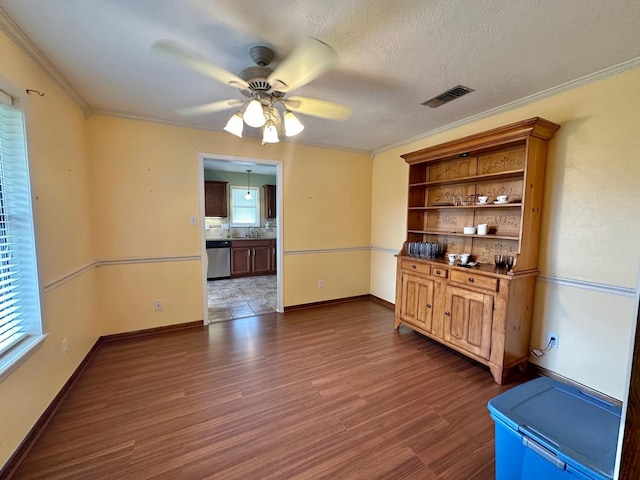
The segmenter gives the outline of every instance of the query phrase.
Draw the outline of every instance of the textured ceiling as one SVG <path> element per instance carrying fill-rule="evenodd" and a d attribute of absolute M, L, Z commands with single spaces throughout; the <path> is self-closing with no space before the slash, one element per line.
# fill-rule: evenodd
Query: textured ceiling
<path fill-rule="evenodd" d="M 261 0 L 180 0 L 0 0 L 0 7 L 49 60 L 93 111 L 127 115 L 221 131 L 233 110 L 187 118 L 176 113 L 178 108 L 240 97 L 239 92 L 152 51 L 150 47 L 158 39 L 174 39 L 235 74 L 253 64 L 247 52 L 252 45 L 267 44 L 276 48 L 276 62 L 290 53 L 298 35 L 311 35 L 335 47 L 342 61 L 338 68 L 296 90 L 294 94 L 350 105 L 353 111 L 349 120 L 338 122 L 300 115 L 306 129 L 292 141 L 362 151 L 374 151 L 597 72 L 640 57 L 640 0 L 393 0 Z M 469 86 L 476 92 L 436 109 L 420 106 L 422 102 L 458 84 Z M 258 131 L 245 127 L 245 135 L 258 135 Z"/>

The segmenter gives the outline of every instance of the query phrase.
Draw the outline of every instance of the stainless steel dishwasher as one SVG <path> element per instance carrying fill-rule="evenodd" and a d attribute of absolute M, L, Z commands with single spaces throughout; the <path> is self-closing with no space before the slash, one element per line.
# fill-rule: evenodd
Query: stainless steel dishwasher
<path fill-rule="evenodd" d="M 206 240 L 206 251 L 208 263 L 207 270 L 207 280 L 226 278 L 230 278 L 230 253 L 231 241 L 220 241 Z"/>

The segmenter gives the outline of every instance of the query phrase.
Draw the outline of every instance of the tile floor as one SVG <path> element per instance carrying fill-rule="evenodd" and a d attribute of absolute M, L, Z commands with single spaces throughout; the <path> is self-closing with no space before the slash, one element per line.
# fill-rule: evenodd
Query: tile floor
<path fill-rule="evenodd" d="M 242 318 L 267 313 L 275 312 L 277 307 L 277 284 L 276 275 L 260 276 L 207 281 L 208 293 L 208 316 L 210 323 Z"/>

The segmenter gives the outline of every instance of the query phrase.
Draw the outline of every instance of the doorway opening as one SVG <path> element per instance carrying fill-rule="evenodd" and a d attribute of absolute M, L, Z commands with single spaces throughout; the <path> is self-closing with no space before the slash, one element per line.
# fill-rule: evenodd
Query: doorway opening
<path fill-rule="evenodd" d="M 203 261 L 203 304 L 206 324 L 282 311 L 281 264 L 281 207 L 282 163 L 278 161 L 252 159 L 211 154 L 201 154 L 202 189 L 201 202 Z M 230 263 L 225 271 L 207 265 L 215 252 L 210 247 L 218 249 L 216 258 L 225 257 L 218 252 L 220 248 L 229 248 L 226 257 Z M 247 208 L 256 208 L 255 219 L 248 223 L 246 219 Z M 252 192 L 251 197 L 245 203 L 237 191 Z M 212 279 L 212 272 L 221 272 L 216 274 Z"/>

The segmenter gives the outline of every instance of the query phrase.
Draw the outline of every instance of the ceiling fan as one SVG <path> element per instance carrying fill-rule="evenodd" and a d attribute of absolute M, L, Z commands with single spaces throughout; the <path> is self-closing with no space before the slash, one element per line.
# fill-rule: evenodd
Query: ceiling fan
<path fill-rule="evenodd" d="M 241 138 L 244 123 L 252 127 L 259 128 L 264 126 L 262 143 L 275 143 L 279 141 L 277 127 L 283 122 L 286 136 L 294 136 L 305 128 L 293 112 L 333 120 L 344 120 L 350 116 L 351 111 L 349 107 L 336 103 L 299 96 L 286 97 L 288 93 L 314 80 L 336 65 L 338 57 L 334 49 L 319 40 L 309 37 L 304 37 L 292 53 L 273 69 L 270 65 L 274 57 L 273 50 L 265 46 L 255 46 L 250 49 L 249 54 L 256 65 L 246 68 L 236 75 L 216 65 L 201 55 L 174 41 L 163 40 L 155 43 L 153 47 L 156 51 L 169 56 L 190 67 L 222 83 L 238 89 L 244 98 L 224 100 L 182 109 L 178 112 L 186 115 L 203 114 L 238 108 L 237 112 L 233 114 L 223 129 Z"/>

